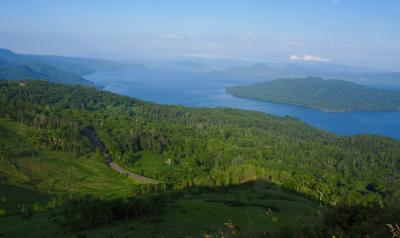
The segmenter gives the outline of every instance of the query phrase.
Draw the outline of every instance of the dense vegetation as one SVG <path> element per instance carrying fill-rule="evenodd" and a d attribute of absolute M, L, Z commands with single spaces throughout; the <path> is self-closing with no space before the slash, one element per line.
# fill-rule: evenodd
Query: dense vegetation
<path fill-rule="evenodd" d="M 42 62 L 45 60 L 39 60 L 33 57 L 17 54 L 13 52 L 4 49 L 0 49 L 0 79 L 17 80 L 23 79 L 26 80 L 44 80 L 55 83 L 71 84 L 72 85 L 76 84 L 88 86 L 94 86 L 94 84 L 78 75 L 65 70 L 77 71 L 76 68 L 66 64 L 59 63 L 55 66 Z M 59 67 L 63 69 L 57 68 Z"/>
<path fill-rule="evenodd" d="M 232 95 L 240 97 L 280 103 L 284 103 L 304 106 L 326 111 L 335 112 L 358 111 L 395 111 L 400 110 L 400 92 L 380 89 L 376 89 L 341 80 L 325 80 L 318 78 L 296 78 L 294 79 L 281 79 L 253 85 L 249 86 L 242 86 L 230 87 L 226 89 Z"/>
<path fill-rule="evenodd" d="M 327 234 L 343 234 L 351 237 L 356 232 L 365 231 L 365 226 L 385 229 L 384 223 L 395 223 L 399 213 L 389 214 L 384 211 L 397 211 L 400 197 L 400 142 L 388 138 L 365 135 L 349 137 L 340 137 L 311 127 L 295 119 L 287 117 L 282 118 L 255 112 L 222 108 L 216 109 L 197 109 L 174 106 L 157 105 L 91 88 L 57 85 L 41 81 L 0 81 L 0 174 L 2 191 L 16 190 L 15 194 L 28 193 L 40 201 L 37 207 L 54 207 L 50 198 L 57 194 L 81 197 L 64 210 L 64 215 L 70 223 L 65 225 L 79 230 L 125 219 L 137 219 L 135 214 L 122 218 L 119 212 L 120 206 L 147 207 L 148 201 L 160 204 L 160 210 L 148 210 L 151 218 L 144 219 L 156 220 L 161 233 L 181 229 L 187 234 L 199 235 L 199 230 L 212 232 L 221 229 L 216 224 L 222 225 L 230 219 L 235 226 L 246 224 L 245 216 L 253 223 L 240 228 L 242 232 L 254 231 L 254 224 L 268 225 L 283 220 L 283 225 L 296 227 L 298 233 L 304 219 L 312 219 L 305 214 L 315 214 L 318 207 L 330 207 L 351 206 L 375 208 L 381 211 L 380 221 L 361 220 L 364 226 L 354 221 L 355 228 L 339 226 L 326 226 Z M 83 132 L 84 127 L 95 131 L 115 160 L 127 168 L 162 181 L 157 188 L 139 186 L 114 173 L 101 162 L 100 156 Z M 130 196 L 192 187 L 195 195 L 191 198 L 190 193 L 175 199 L 167 199 L 166 203 L 159 200 L 129 200 Z M 98 217 L 88 217 L 88 223 L 80 223 L 79 218 L 88 216 L 85 209 L 93 205 L 80 195 L 91 194 L 96 196 L 93 203 L 106 208 Z M 14 194 L 9 194 L 5 199 L 6 208 L 0 204 L 0 208 L 12 214 L 18 211 L 26 217 L 31 217 L 27 209 L 10 204 Z M 254 188 L 236 187 L 230 192 L 224 188 L 258 179 L 263 181 Z M 185 230 L 187 225 L 181 222 L 175 227 L 169 227 L 177 222 L 171 218 L 186 219 L 207 226 L 202 228 L 192 223 L 193 230 Z M 6 217 L 4 221 L 11 233 L 14 222 L 20 222 L 19 218 Z M 336 219 L 341 210 L 334 208 L 329 224 L 341 223 Z M 38 227 L 46 226 L 42 216 L 32 220 Z M 195 211 L 179 212 L 181 206 L 187 210 L 198 206 L 200 214 Z M 273 189 L 265 183 L 279 185 L 289 190 Z M 143 232 L 150 227 L 136 223 L 135 227 Z M 210 207 L 215 210 L 214 217 L 205 211 Z M 103 228 L 96 228 L 93 232 L 100 234 Z M 101 184 L 96 184 L 97 178 L 104 178 Z M 293 191 L 305 194 L 308 198 L 302 197 Z M 319 219 L 315 222 L 308 220 L 308 224 L 318 224 Z M 372 212 L 362 216 L 365 220 Z M 246 213 L 250 209 L 255 216 Z M 82 212 L 81 217 L 72 215 Z M 108 197 L 115 200 L 103 200 Z M 369 227 L 368 234 L 373 234 Z"/>

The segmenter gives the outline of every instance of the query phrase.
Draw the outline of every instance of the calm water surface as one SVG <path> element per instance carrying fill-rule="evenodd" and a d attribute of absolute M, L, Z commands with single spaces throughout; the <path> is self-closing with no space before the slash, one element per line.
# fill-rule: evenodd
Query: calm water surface
<path fill-rule="evenodd" d="M 223 77 L 205 73 L 146 70 L 134 70 L 127 69 L 116 71 L 99 71 L 84 77 L 96 83 L 104 86 L 106 90 L 114 92 L 119 94 L 163 104 L 175 104 L 196 107 L 228 107 L 255 110 L 280 116 L 288 115 L 299 119 L 315 127 L 329 131 L 338 134 L 343 135 L 366 134 L 364 133 L 384 135 L 400 139 L 400 112 L 354 112 L 338 113 L 324 112 L 303 107 L 264 102 L 234 97 L 225 92 L 225 87 L 241 84 L 254 83 L 246 79 L 239 79 L 231 80 Z"/>

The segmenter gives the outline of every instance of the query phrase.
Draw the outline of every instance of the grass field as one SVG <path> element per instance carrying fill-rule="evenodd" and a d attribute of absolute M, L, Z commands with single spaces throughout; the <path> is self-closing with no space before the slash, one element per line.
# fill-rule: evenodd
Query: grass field
<path fill-rule="evenodd" d="M 2 155 L 7 153 L 6 148 L 11 148 L 19 153 L 8 154 L 0 159 L 0 208 L 11 214 L 16 212 L 22 204 L 29 205 L 36 203 L 43 205 L 53 197 L 64 197 L 68 195 L 75 195 L 94 194 L 99 196 L 108 197 L 127 196 L 131 195 L 133 185 L 137 183 L 113 171 L 106 165 L 101 156 L 95 153 L 89 153 L 84 156 L 76 157 L 70 152 L 51 151 L 44 149 L 35 150 L 33 153 L 30 146 L 31 142 L 26 140 L 31 137 L 29 128 L 16 125 L 17 123 L 1 120 L 0 123 L 0 129 L 2 133 L 0 137 L 0 144 L 2 147 Z"/>
<path fill-rule="evenodd" d="M 289 226 L 293 229 L 289 232 L 297 233 L 303 228 L 303 224 L 318 224 L 321 220 L 321 213 L 319 204 L 291 191 L 286 190 L 279 187 L 259 181 L 254 183 L 206 192 L 196 192 L 196 189 L 186 191 L 181 199 L 169 202 L 165 214 L 159 218 L 143 218 L 118 222 L 105 226 L 77 233 L 64 230 L 58 223 L 62 218 L 58 215 L 54 215 L 48 211 L 36 214 L 29 220 L 24 219 L 19 216 L 10 216 L 0 219 L 0 233 L 5 237 L 80 237 L 116 237 L 202 237 L 206 234 L 214 235 L 226 229 L 226 223 L 233 227 L 238 235 L 260 234 L 264 232 L 287 231 L 285 227 Z"/>
<path fill-rule="evenodd" d="M 131 162 L 133 160 L 128 160 L 124 162 L 122 162 L 126 168 L 134 172 L 141 174 L 146 175 L 153 178 L 159 178 L 161 174 L 167 172 L 167 171 L 169 167 L 167 163 L 166 164 L 167 159 L 162 155 L 152 152 L 141 152 L 136 154 L 136 159 Z"/>
<path fill-rule="evenodd" d="M 111 170 L 106 164 L 100 154 L 92 152 L 78 157 L 67 151 L 53 151 L 35 147 L 34 129 L 19 123 L 0 119 L 0 209 L 7 213 L 0 218 L 0 237 L 139 237 L 202 237 L 206 234 L 215 235 L 221 232 L 230 232 L 235 231 L 237 235 L 259 234 L 265 232 L 287 231 L 285 227 L 291 227 L 291 232 L 296 233 L 305 228 L 303 224 L 319 224 L 322 218 L 319 203 L 291 191 L 261 181 L 227 188 L 191 188 L 184 190 L 179 198 L 168 200 L 165 213 L 159 217 L 145 217 L 114 222 L 109 225 L 78 232 L 67 230 L 61 226 L 63 205 L 58 202 L 71 196 L 80 196 L 91 194 L 105 199 L 131 196 L 136 182 Z M 136 172 L 156 176 L 161 172 L 168 172 L 167 160 L 154 153 L 142 153 L 137 161 L 127 167 Z M 33 206 L 39 207 L 29 219 L 20 215 L 21 206 Z M 55 208 L 48 208 L 53 203 Z"/>

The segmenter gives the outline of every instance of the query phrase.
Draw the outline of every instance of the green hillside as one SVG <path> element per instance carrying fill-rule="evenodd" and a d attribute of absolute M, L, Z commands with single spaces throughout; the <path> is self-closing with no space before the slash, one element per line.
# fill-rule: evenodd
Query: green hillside
<path fill-rule="evenodd" d="M 93 73 L 97 71 L 110 70 L 116 70 L 121 68 L 121 66 L 114 62 L 105 60 L 97 59 L 83 58 L 67 57 L 61 56 L 39 55 L 24 55 L 24 56 L 33 60 L 41 62 L 52 66 L 64 71 L 70 72 L 76 75 L 83 75 Z"/>
<path fill-rule="evenodd" d="M 298 78 L 294 79 L 281 79 L 253 85 L 249 86 L 239 86 L 227 88 L 226 91 L 235 96 L 246 98 L 279 103 L 285 103 L 309 107 L 325 111 L 334 112 L 361 111 L 395 111 L 400 110 L 400 92 L 380 89 L 376 89 L 345 81 L 339 80 L 325 80 L 318 78 Z"/>
<path fill-rule="evenodd" d="M 234 224 L 234 230 L 240 225 L 240 233 L 246 234 L 251 231 L 255 234 L 268 230 L 271 234 L 276 233 L 281 233 L 280 229 L 286 230 L 290 226 L 289 232 L 299 232 L 302 222 L 306 221 L 311 224 L 321 223 L 321 212 L 319 208 L 319 204 L 308 199 L 303 196 L 264 182 L 258 182 L 225 189 L 211 189 L 197 188 L 193 190 L 189 190 L 184 197 L 180 195 L 171 200 L 161 221 L 153 221 L 146 217 L 139 220 L 124 221 L 114 224 L 110 227 L 96 227 L 82 231 L 70 231 L 59 224 L 62 219 L 62 208 L 57 208 L 65 202 L 65 197 L 72 196 L 82 196 L 88 194 L 109 199 L 121 197 L 131 196 L 137 183 L 117 174 L 108 168 L 96 152 L 87 144 L 88 148 L 78 148 L 74 154 L 74 149 L 55 150 L 46 146 L 40 145 L 42 137 L 40 129 L 6 119 L 0 119 L 1 144 L 0 176 L 3 180 L 0 184 L 0 211 L 7 211 L 6 216 L 0 218 L 0 234 L 4 237 L 52 237 L 62 235 L 68 237 L 75 237 L 80 234 L 89 237 L 122 237 L 139 235 L 143 237 L 150 237 L 156 235 L 174 234 L 174 237 L 183 237 L 188 235 L 197 236 L 204 234 L 215 234 L 222 229 L 227 229 L 225 223 Z M 20 215 L 22 207 L 32 207 L 34 215 L 28 219 Z M 269 206 L 274 210 L 267 214 Z"/>
<path fill-rule="evenodd" d="M 328 237 L 334 235 L 338 237 L 353 237 L 358 236 L 383 237 L 388 234 L 384 224 L 398 222 L 400 191 L 400 142 L 389 138 L 367 135 L 348 137 L 337 136 L 311 127 L 291 117 L 278 117 L 256 112 L 223 108 L 211 109 L 200 109 L 153 104 L 87 87 L 58 85 L 40 81 L 0 81 L 0 148 L 1 208 L 4 217 L 0 219 L 0 233 L 5 237 L 55 237 L 53 235 L 99 237 L 123 237 L 137 235 L 141 237 L 203 237 L 206 233 L 218 237 L 219 230 L 228 235 L 235 230 L 236 237 Z M 160 180 L 160 185 L 140 185 L 114 172 L 106 166 L 100 154 L 85 135 L 84 128 L 94 130 L 116 162 L 133 171 Z"/>
<path fill-rule="evenodd" d="M 130 191 L 130 187 L 134 182 L 114 172 L 107 167 L 102 158 L 91 146 L 87 141 L 84 142 L 85 148 L 81 147 L 73 149 L 67 149 L 55 150 L 45 146 L 41 143 L 49 143 L 48 141 L 44 142 L 43 134 L 37 128 L 3 118 L 0 121 L 0 154 L 1 158 L 0 163 L 0 176 L 3 180 L 0 184 L 0 194 L 6 201 L 0 204 L 0 209 L 4 209 L 9 213 L 17 212 L 18 208 L 17 204 L 33 204 L 37 201 L 46 202 L 53 196 L 62 196 L 66 194 L 100 194 L 104 196 L 120 196 Z"/>
<path fill-rule="evenodd" d="M 75 68 L 71 67 L 68 68 L 65 64 L 60 63 L 55 66 L 42 62 L 42 60 L 37 60 L 34 58 L 23 55 L 17 54 L 8 50 L 0 49 L 0 79 L 15 80 L 43 80 L 55 83 L 60 83 L 65 84 L 76 85 L 95 86 L 92 82 L 84 79 L 80 76 L 70 72 L 75 70 L 77 66 Z M 65 71 L 70 69 L 72 71 Z"/>

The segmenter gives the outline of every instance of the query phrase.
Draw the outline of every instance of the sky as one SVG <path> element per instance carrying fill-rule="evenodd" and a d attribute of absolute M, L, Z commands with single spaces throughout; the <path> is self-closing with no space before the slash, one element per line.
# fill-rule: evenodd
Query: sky
<path fill-rule="evenodd" d="M 358 65 L 400 71 L 400 0 L 0 0 L 0 48 L 6 48 L 23 53 L 46 54 L 126 60 L 146 58 L 203 57 L 237 59 L 261 62 L 298 62 L 303 61 Z"/>

